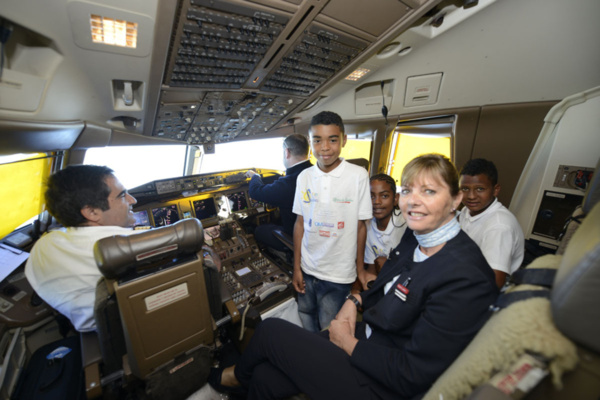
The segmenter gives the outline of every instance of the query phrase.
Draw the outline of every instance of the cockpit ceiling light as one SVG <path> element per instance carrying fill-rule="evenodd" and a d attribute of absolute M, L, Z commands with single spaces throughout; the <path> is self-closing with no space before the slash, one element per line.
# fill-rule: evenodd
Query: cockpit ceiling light
<path fill-rule="evenodd" d="M 102 43 L 110 45 L 131 48 L 137 48 L 137 40 L 138 24 L 136 23 L 104 17 L 92 14 L 90 17 L 90 23 L 92 39 L 93 43 Z"/>
<path fill-rule="evenodd" d="M 365 68 L 358 68 L 344 79 L 352 81 L 357 81 L 370 72 L 370 70 Z"/>

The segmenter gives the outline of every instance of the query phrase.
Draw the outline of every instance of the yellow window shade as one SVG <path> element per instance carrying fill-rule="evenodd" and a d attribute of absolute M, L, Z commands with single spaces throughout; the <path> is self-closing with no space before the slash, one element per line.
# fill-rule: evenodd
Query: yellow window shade
<path fill-rule="evenodd" d="M 44 210 L 44 183 L 50 173 L 52 162 L 52 158 L 47 158 L 45 154 L 27 155 L 27 160 L 0 165 L 0 185 L 2 189 L 0 193 L 0 208 L 3 216 L 0 228 L 0 238 L 4 237 L 26 221 L 39 214 Z"/>
<path fill-rule="evenodd" d="M 451 142 L 449 137 L 431 137 L 406 135 L 398 134 L 395 146 L 391 152 L 392 161 L 388 166 L 388 174 L 398 182 L 401 183 L 401 177 L 404 166 L 414 158 L 420 155 L 428 153 L 437 153 L 442 154 L 450 158 L 451 154 Z"/>

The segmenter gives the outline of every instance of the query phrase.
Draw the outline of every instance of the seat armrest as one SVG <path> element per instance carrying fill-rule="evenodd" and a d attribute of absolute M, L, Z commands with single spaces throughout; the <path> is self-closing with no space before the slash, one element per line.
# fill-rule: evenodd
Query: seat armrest
<path fill-rule="evenodd" d="M 96 332 L 81 332 L 80 335 L 81 342 L 82 362 L 83 368 L 94 363 L 99 363 L 102 361 L 102 357 L 100 349 L 99 340 Z"/>
<path fill-rule="evenodd" d="M 98 337 L 96 332 L 82 332 L 80 335 L 81 342 L 82 364 L 85 375 L 85 383 L 86 399 L 92 399 L 99 398 L 102 394 L 100 375 L 100 363 L 102 359 Z"/>
<path fill-rule="evenodd" d="M 275 229 L 272 234 L 278 239 L 286 246 L 291 250 L 293 251 L 294 249 L 293 237 L 279 229 Z"/>

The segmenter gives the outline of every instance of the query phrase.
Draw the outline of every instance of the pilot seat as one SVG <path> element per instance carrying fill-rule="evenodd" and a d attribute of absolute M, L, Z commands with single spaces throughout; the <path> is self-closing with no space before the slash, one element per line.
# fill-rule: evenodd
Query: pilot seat
<path fill-rule="evenodd" d="M 157 398 L 183 399 L 201 387 L 206 381 L 217 345 L 215 320 L 222 320 L 221 285 L 217 270 L 203 262 L 204 252 L 202 248 L 204 237 L 202 225 L 197 219 L 186 219 L 171 225 L 128 236 L 113 236 L 99 240 L 94 247 L 95 259 L 104 278 L 99 281 L 96 293 L 95 315 L 98 333 L 83 333 L 82 340 L 87 398 L 118 398 L 135 393 L 135 398 Z"/>

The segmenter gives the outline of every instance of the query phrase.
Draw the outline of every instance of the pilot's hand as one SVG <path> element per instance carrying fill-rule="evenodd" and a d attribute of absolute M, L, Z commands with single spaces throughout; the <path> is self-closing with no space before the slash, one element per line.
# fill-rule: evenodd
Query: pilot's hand
<path fill-rule="evenodd" d="M 248 170 L 245 174 L 247 178 L 252 178 L 255 174 L 256 176 L 256 172 L 252 170 Z"/>
<path fill-rule="evenodd" d="M 301 270 L 297 271 L 298 270 L 294 269 L 293 277 L 292 281 L 294 288 L 298 293 L 305 294 L 305 282 Z"/>

